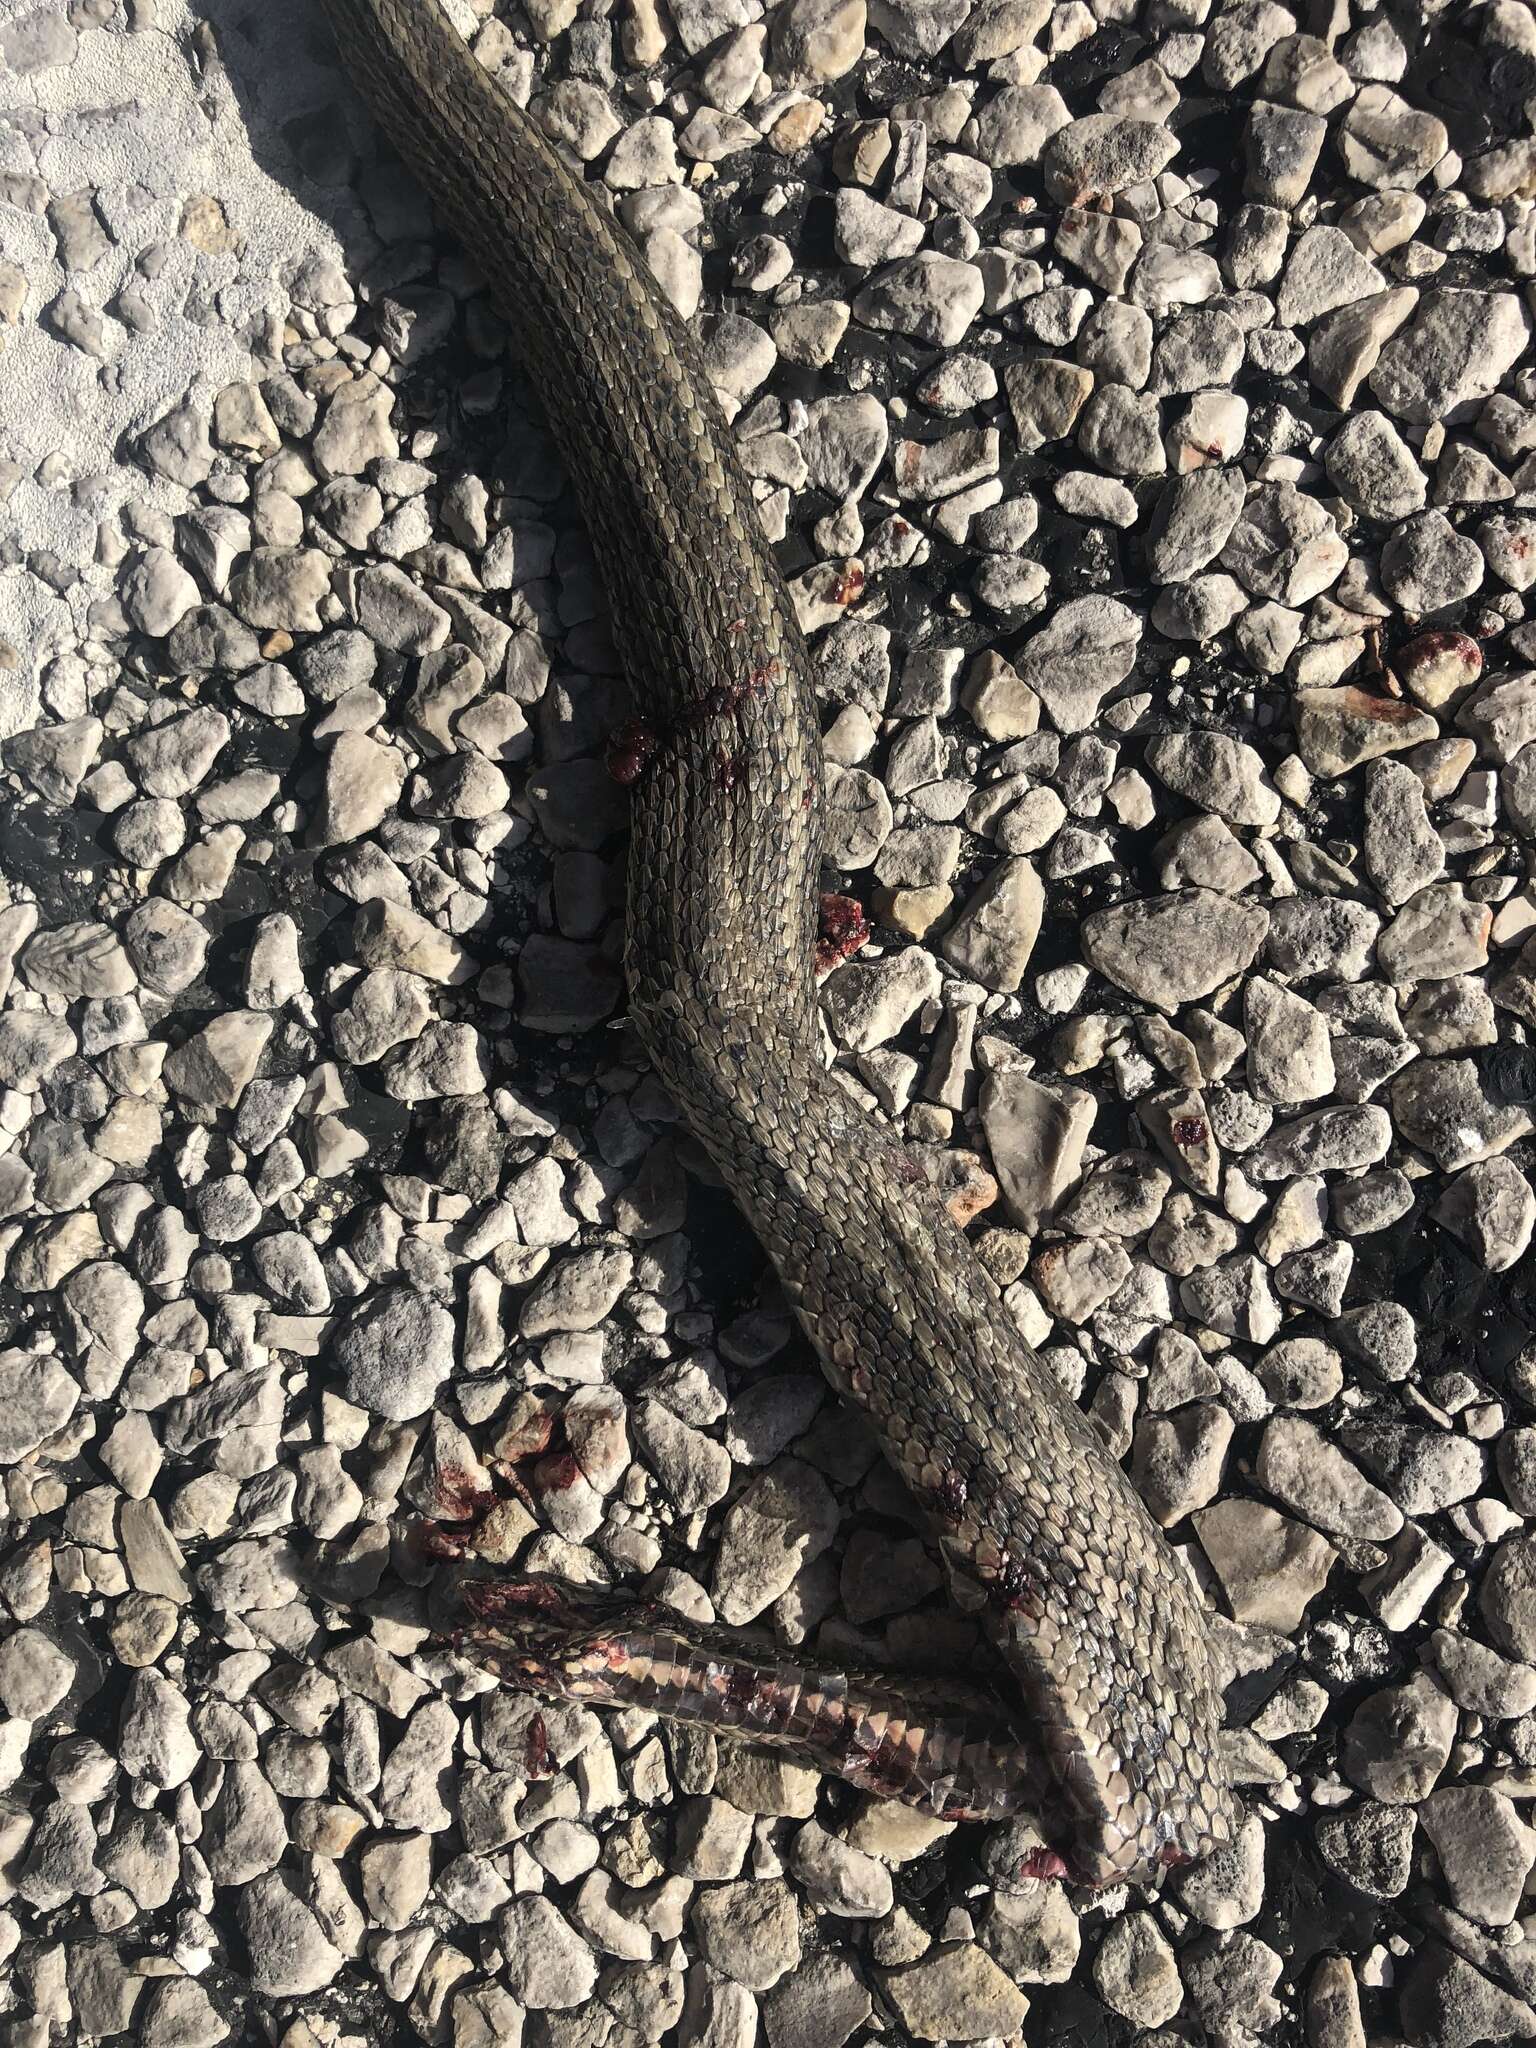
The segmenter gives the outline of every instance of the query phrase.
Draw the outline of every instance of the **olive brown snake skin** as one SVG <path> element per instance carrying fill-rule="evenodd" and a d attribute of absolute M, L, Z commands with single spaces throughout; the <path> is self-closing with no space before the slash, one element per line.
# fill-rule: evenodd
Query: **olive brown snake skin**
<path fill-rule="evenodd" d="M 795 613 L 690 338 L 654 286 L 641 255 L 459 39 L 436 0 L 322 0 L 341 55 L 394 143 L 481 267 L 543 401 L 581 502 L 632 689 L 636 719 L 623 745 L 634 783 L 626 958 L 631 1018 L 660 1074 L 763 1245 L 836 1390 L 864 1411 L 942 1548 L 956 1605 L 978 1616 L 1004 1658 L 1018 1696 L 988 1709 L 891 1680 L 887 1696 L 791 1666 L 738 1674 L 651 1617 L 632 1628 L 588 1628 L 532 1594 L 485 1594 L 464 1644 L 509 1677 L 586 1697 L 636 1698 L 729 1728 L 758 1693 L 746 1726 L 795 1739 L 825 1768 L 949 1812 L 1008 1811 L 1035 1755 L 1046 1870 L 1088 1885 L 1147 1880 L 1231 1837 L 1234 1810 L 1221 1767 L 1215 1658 L 1198 1593 L 1095 1433 L 1022 1338 L 998 1290 L 896 1136 L 860 1111 L 818 1058 L 814 955 L 822 812 L 820 736 L 810 668 Z M 852 1686 L 857 1715 L 835 1710 Z"/>

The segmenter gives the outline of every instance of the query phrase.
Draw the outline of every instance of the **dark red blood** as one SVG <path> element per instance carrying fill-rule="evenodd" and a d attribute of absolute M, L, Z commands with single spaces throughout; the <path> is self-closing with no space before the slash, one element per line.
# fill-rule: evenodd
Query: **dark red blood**
<path fill-rule="evenodd" d="M 553 1768 L 549 1753 L 548 1734 L 543 1714 L 535 1714 L 529 1723 L 525 1745 L 525 1774 L 530 1780 L 541 1778 L 550 1774 Z"/>
<path fill-rule="evenodd" d="M 543 1492 L 560 1492 L 570 1489 L 582 1476 L 581 1469 L 574 1455 L 567 1451 L 542 1459 L 533 1474 L 536 1486 Z"/>
<path fill-rule="evenodd" d="M 1023 1608 L 1036 1598 L 1036 1587 L 1024 1562 L 1016 1556 L 1011 1556 L 1004 1570 L 1004 1598 L 1011 1608 Z"/>
<path fill-rule="evenodd" d="M 935 1492 L 936 1511 L 945 1519 L 952 1522 L 958 1521 L 964 1512 L 968 1498 L 968 1485 L 964 1474 L 952 1471 L 946 1475 Z"/>
<path fill-rule="evenodd" d="M 895 1759 L 885 1755 L 878 1754 L 866 1759 L 861 1775 L 865 1788 L 879 1796 L 895 1796 L 904 1790 L 909 1781 L 909 1772 L 901 1767 Z"/>
<path fill-rule="evenodd" d="M 746 763 L 744 753 L 731 753 L 722 747 L 716 750 L 716 785 L 727 795 L 744 785 L 746 777 Z"/>
<path fill-rule="evenodd" d="M 495 1500 L 494 1491 L 480 1484 L 476 1476 L 463 1467 L 445 1467 L 438 1474 L 432 1490 L 431 1507 L 437 1519 L 445 1521 L 473 1521 L 486 1512 Z"/>
<path fill-rule="evenodd" d="M 861 564 L 851 561 L 846 567 L 842 576 L 832 594 L 832 602 L 841 605 L 849 605 L 862 593 L 865 583 L 865 573 Z"/>
<path fill-rule="evenodd" d="M 1053 1849 L 1043 1846 L 1029 1852 L 1022 1860 L 1019 1867 L 1019 1874 L 1024 1877 L 1048 1880 L 1065 1880 L 1069 1875 L 1069 1869 L 1063 1858 Z"/>
<path fill-rule="evenodd" d="M 551 1448 L 557 1434 L 558 1418 L 549 1409 L 540 1409 L 528 1415 L 522 1422 L 515 1433 L 508 1431 L 497 1446 L 499 1458 L 506 1464 L 520 1463 L 543 1454 Z"/>
<path fill-rule="evenodd" d="M 902 1147 L 897 1147 L 893 1155 L 893 1169 L 897 1179 L 910 1186 L 918 1185 L 924 1182 L 928 1177 L 921 1163 Z"/>
<path fill-rule="evenodd" d="M 661 744 L 661 735 L 655 728 L 638 719 L 630 719 L 611 735 L 606 755 L 606 764 L 609 775 L 617 782 L 627 787 L 637 781 L 656 754 Z"/>
<path fill-rule="evenodd" d="M 726 1677 L 724 1689 L 724 1699 L 733 1709 L 744 1709 L 756 1697 L 758 1686 L 757 1674 L 747 1667 L 738 1665 L 731 1668 Z"/>
<path fill-rule="evenodd" d="M 771 658 L 742 679 L 719 683 L 712 686 L 681 715 L 679 722 L 696 724 L 728 715 L 737 710 L 747 697 L 760 695 L 771 677 L 779 672 L 780 665 L 777 658 Z"/>
<path fill-rule="evenodd" d="M 901 1760 L 893 1754 L 885 1737 L 872 1746 L 865 1723 L 854 1721 L 843 1726 L 835 1743 L 843 1773 L 878 1795 L 891 1796 L 904 1790 L 910 1773 L 903 1768 Z"/>
<path fill-rule="evenodd" d="M 992 1588 L 994 1598 L 1006 1612 L 1038 1615 L 1040 1608 L 1039 1591 L 1024 1560 L 1005 1554 Z"/>
<path fill-rule="evenodd" d="M 832 892 L 822 892 L 819 901 L 819 935 L 816 943 L 815 962 L 818 972 L 827 973 L 860 950 L 870 937 L 870 927 L 862 906 L 853 898 Z"/>
<path fill-rule="evenodd" d="M 1208 1127 L 1204 1119 L 1189 1117 L 1175 1120 L 1170 1130 L 1174 1143 L 1182 1149 L 1202 1144 L 1208 1139 Z"/>
<path fill-rule="evenodd" d="M 1469 684 L 1477 680 L 1483 670 L 1484 658 L 1477 638 L 1464 630 L 1448 629 L 1430 629 L 1416 636 L 1399 649 L 1395 661 L 1400 672 L 1411 675 L 1420 668 L 1433 665 L 1448 657 L 1460 662 L 1465 670 L 1465 681 Z"/>
<path fill-rule="evenodd" d="M 466 1529 L 446 1528 L 436 1524 L 424 1523 L 416 1526 L 409 1534 L 408 1544 L 422 1558 L 438 1561 L 455 1561 L 463 1557 L 471 1539 L 471 1532 Z"/>
<path fill-rule="evenodd" d="M 1195 1860 L 1192 1854 L 1172 1841 L 1164 1845 L 1159 1855 L 1159 1861 L 1164 1869 L 1175 1869 L 1188 1865 Z"/>
<path fill-rule="evenodd" d="M 508 1579 L 475 1580 L 464 1586 L 462 1596 L 466 1607 L 479 1618 L 490 1620 L 502 1619 L 522 1611 L 541 1611 L 565 1614 L 566 1604 L 556 1587 L 545 1582 Z"/>

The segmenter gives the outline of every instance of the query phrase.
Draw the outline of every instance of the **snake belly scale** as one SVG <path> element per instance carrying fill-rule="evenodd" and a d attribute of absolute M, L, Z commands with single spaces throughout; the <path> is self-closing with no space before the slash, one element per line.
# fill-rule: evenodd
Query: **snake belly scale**
<path fill-rule="evenodd" d="M 1084 1884 L 1145 1880 L 1230 1838 L 1234 1815 L 1218 1752 L 1220 1709 L 1208 1626 L 1196 1589 L 1093 1430 L 1023 1339 L 998 1290 L 893 1133 L 867 1118 L 818 1060 L 813 961 L 822 818 L 821 749 L 810 665 L 794 611 L 690 337 L 657 290 L 637 249 L 461 41 L 435 0 L 322 0 L 343 63 L 484 274 L 545 406 L 588 525 L 648 758 L 634 780 L 626 958 L 631 1017 L 657 1069 L 762 1243 L 835 1389 L 870 1418 L 888 1458 L 926 1511 L 958 1606 L 979 1616 L 1008 1666 L 1013 1723 L 1042 1759 L 1049 1790 L 1042 1819 L 1056 1867 Z"/>

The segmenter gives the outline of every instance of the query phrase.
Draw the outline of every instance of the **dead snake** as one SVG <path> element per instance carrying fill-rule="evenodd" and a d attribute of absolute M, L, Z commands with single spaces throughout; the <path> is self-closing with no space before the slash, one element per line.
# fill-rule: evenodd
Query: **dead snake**
<path fill-rule="evenodd" d="M 999 1291 L 895 1134 L 868 1118 L 819 1060 L 814 955 L 823 806 L 817 699 L 800 626 L 694 346 L 632 243 L 454 31 L 436 0 L 322 0 L 340 52 L 392 143 L 424 183 L 483 272 L 544 405 L 583 509 L 635 704 L 614 765 L 633 785 L 626 958 L 631 1017 L 657 1069 L 757 1233 L 834 1387 L 872 1421 L 886 1454 L 926 1512 L 959 1608 L 979 1616 L 1004 1657 L 1019 1697 L 1008 1703 L 1018 1739 L 1044 1760 L 1046 1868 L 1086 1884 L 1145 1880 L 1230 1838 L 1234 1812 L 1218 1753 L 1220 1712 L 1210 1635 L 1196 1590 L 1098 1437 L 1024 1340 Z M 697 1672 L 675 1708 L 730 1725 L 729 1705 L 699 1695 Z M 570 1674 L 547 1644 L 532 1661 L 556 1690 Z M 486 1656 L 505 1662 L 507 1608 Z"/>

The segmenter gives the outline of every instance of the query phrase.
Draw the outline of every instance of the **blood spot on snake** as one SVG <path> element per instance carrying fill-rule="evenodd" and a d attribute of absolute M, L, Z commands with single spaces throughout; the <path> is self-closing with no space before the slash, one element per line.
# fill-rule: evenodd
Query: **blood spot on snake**
<path fill-rule="evenodd" d="M 943 1519 L 950 1522 L 959 1522 L 968 1503 L 969 1489 L 965 1475 L 957 1471 L 949 1471 L 934 1492 L 934 1511 Z"/>
<path fill-rule="evenodd" d="M 637 782 L 661 747 L 661 735 L 654 727 L 639 719 L 630 719 L 616 729 L 610 739 L 604 762 L 611 778 L 623 786 L 629 786 Z"/>

